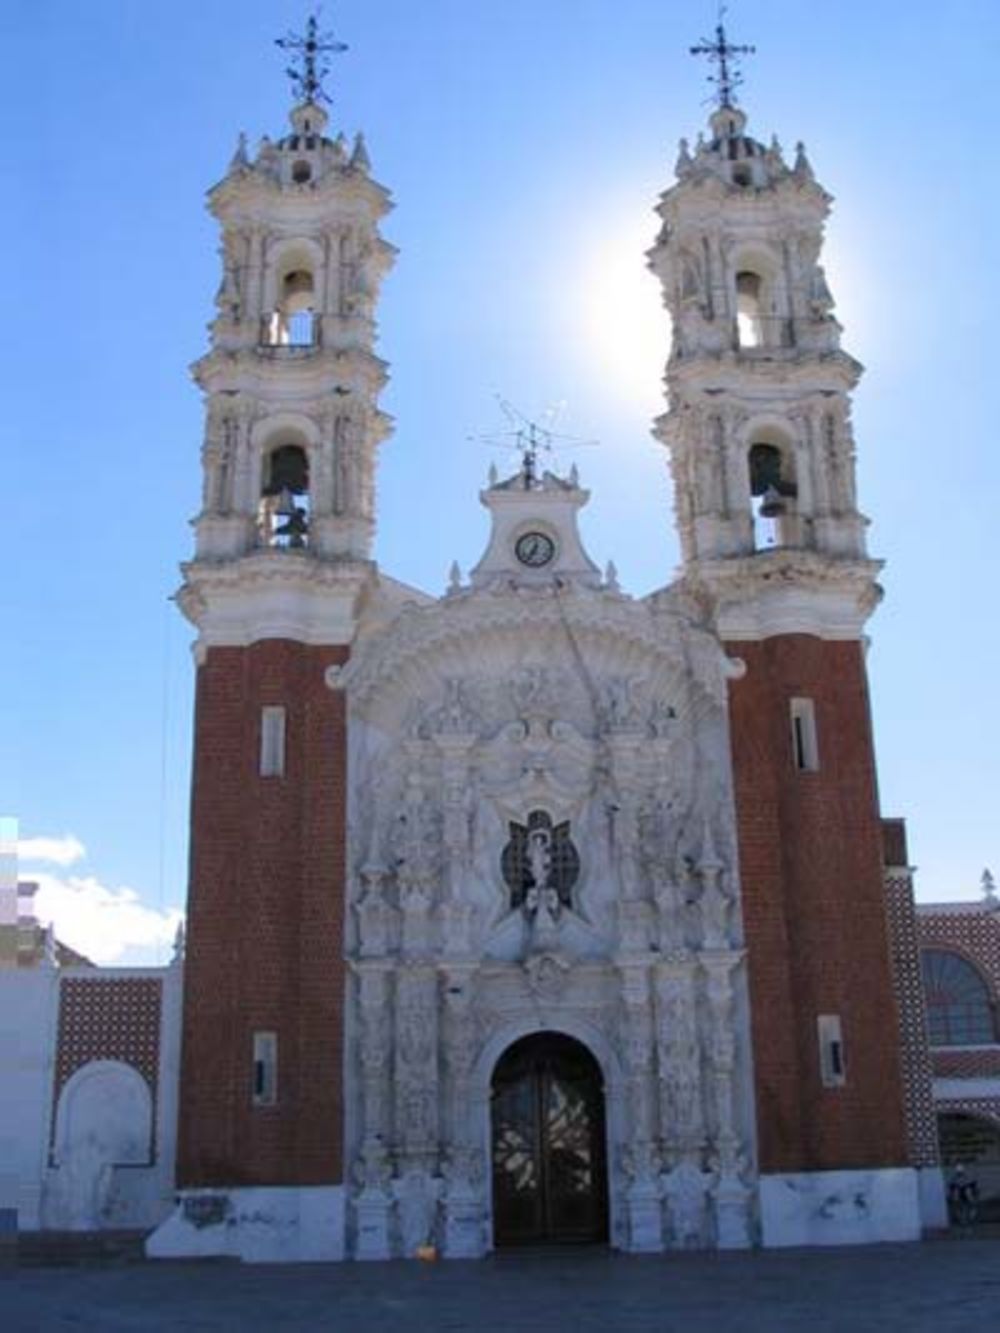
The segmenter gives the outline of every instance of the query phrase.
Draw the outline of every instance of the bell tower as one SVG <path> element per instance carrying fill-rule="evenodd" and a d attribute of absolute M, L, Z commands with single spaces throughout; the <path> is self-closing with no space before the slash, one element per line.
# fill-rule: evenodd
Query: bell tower
<path fill-rule="evenodd" d="M 766 1242 L 769 1224 L 767 1178 L 855 1168 L 892 1169 L 905 1163 L 894 1004 L 886 930 L 878 800 L 864 656 L 865 623 L 881 597 L 878 562 L 866 555 L 866 520 L 857 506 L 850 398 L 863 369 L 840 345 L 840 329 L 820 258 L 831 198 L 818 183 L 801 144 L 789 164 L 776 139 L 766 146 L 748 135 L 746 113 L 735 103 L 734 48 L 719 25 L 715 40 L 692 50 L 715 61 L 716 107 L 693 149 L 682 140 L 673 183 L 659 199 L 660 233 L 649 257 L 673 323 L 673 344 L 665 375 L 669 408 L 654 430 L 669 451 L 682 556 L 681 584 L 746 671 L 729 685 L 729 709 L 753 1026 L 762 1215 Z"/>
<path fill-rule="evenodd" d="M 360 601 L 375 578 L 372 561 L 375 455 L 391 424 L 376 402 L 387 371 L 375 351 L 375 298 L 395 251 L 378 233 L 391 197 L 372 177 L 364 141 L 329 135 L 320 61 L 342 45 L 325 39 L 311 19 L 305 37 L 289 37 L 296 97 L 287 134 L 250 155 L 243 137 L 224 177 L 208 194 L 208 207 L 221 228 L 222 271 L 208 352 L 193 368 L 206 404 L 202 508 L 194 522 L 196 555 L 184 568 L 179 605 L 197 629 L 197 675 L 178 1171 L 180 1187 L 284 1187 L 282 1208 L 304 1187 L 335 1187 L 342 1179 L 346 725 L 343 696 L 327 686 L 349 654 Z"/>

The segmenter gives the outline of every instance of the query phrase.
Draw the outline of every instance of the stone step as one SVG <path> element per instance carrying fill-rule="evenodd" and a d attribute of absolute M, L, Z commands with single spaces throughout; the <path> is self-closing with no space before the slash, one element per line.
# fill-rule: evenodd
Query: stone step
<path fill-rule="evenodd" d="M 144 1247 L 147 1231 L 97 1231 L 91 1232 L 35 1231 L 20 1233 L 17 1238 L 16 1261 L 19 1266 L 44 1267 L 91 1265 L 116 1265 L 142 1262 L 145 1258 Z"/>

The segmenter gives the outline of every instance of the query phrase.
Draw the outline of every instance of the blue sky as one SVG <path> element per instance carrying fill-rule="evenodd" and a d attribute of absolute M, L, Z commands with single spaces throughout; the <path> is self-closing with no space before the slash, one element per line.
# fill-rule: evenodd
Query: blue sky
<path fill-rule="evenodd" d="M 201 405 L 186 368 L 203 350 L 218 276 L 215 232 L 202 195 L 225 170 L 239 132 L 281 134 L 291 99 L 273 38 L 303 21 L 305 6 L 280 0 L 215 0 L 210 4 L 7 0 L 0 23 L 6 57 L 3 159 L 9 204 L 0 218 L 7 264 L 3 355 L 9 373 L 3 417 L 11 511 L 5 524 L 5 761 L 0 809 L 18 816 L 34 854 L 21 869 L 41 876 L 67 934 L 104 958 L 161 958 L 185 889 L 191 695 L 190 632 L 171 603 L 198 502 Z M 440 591 L 452 560 L 473 564 L 486 532 L 477 497 L 491 454 L 468 437 L 500 428 L 498 392 L 532 415 L 562 402 L 561 428 L 602 442 L 575 458 L 594 497 L 582 525 L 595 560 L 615 559 L 625 588 L 641 594 L 671 578 L 677 559 L 664 454 L 650 437 L 668 331 L 641 255 L 656 234 L 652 203 L 670 181 L 679 136 L 695 136 L 707 117 L 705 70 L 686 50 L 714 25 L 714 5 L 696 0 L 344 0 L 322 16 L 352 48 L 335 62 L 333 127 L 366 132 L 376 174 L 397 199 L 385 233 L 401 252 L 380 303 L 381 349 L 393 377 L 382 403 L 398 422 L 380 463 L 378 560 L 392 575 Z M 982 866 L 1000 867 L 996 814 L 998 614 L 995 518 L 1000 482 L 993 383 L 1000 284 L 994 238 L 998 198 L 993 93 L 1000 50 L 1000 8 L 993 2 L 738 0 L 729 11 L 733 38 L 757 43 L 741 97 L 757 137 L 806 142 L 819 179 L 837 198 L 825 257 L 848 349 L 869 367 L 855 404 L 860 493 L 874 554 L 886 559 L 886 601 L 872 622 L 870 664 L 883 810 L 907 816 L 922 898 L 975 895 Z"/>

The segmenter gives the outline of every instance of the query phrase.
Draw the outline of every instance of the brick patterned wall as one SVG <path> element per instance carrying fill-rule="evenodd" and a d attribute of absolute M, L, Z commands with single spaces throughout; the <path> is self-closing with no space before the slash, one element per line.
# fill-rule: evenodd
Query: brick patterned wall
<path fill-rule="evenodd" d="M 932 1060 L 934 1076 L 940 1078 L 996 1078 L 1000 1081 L 1000 1046 L 988 1047 L 956 1048 L 937 1049 L 932 1052 Z"/>
<path fill-rule="evenodd" d="M 50 1150 L 55 1131 L 55 1112 L 62 1089 L 76 1071 L 94 1060 L 116 1060 L 133 1067 L 144 1077 L 150 1088 L 153 1110 L 152 1140 L 150 1144 L 151 1160 L 155 1144 L 162 1001 L 162 981 L 157 977 L 97 976 L 82 978 L 63 977 L 60 981 L 57 1036 L 52 1098 Z"/>
<path fill-rule="evenodd" d="M 916 913 L 914 904 L 912 876 L 908 867 L 903 820 L 884 820 L 883 824 L 884 846 L 886 859 L 885 890 L 890 932 L 890 943 L 899 1018 L 899 1036 L 904 1097 L 904 1115 L 910 1164 L 919 1167 L 932 1167 L 940 1162 L 933 1088 L 932 1060 L 928 1040 Z"/>
<path fill-rule="evenodd" d="M 889 958 L 881 838 L 863 650 L 858 642 L 831 642 L 804 635 L 786 635 L 759 642 L 731 642 L 727 650 L 747 664 L 746 676 L 730 685 L 730 717 L 752 1014 L 760 1164 L 764 1172 L 898 1165 L 907 1161 L 895 999 Z M 816 707 L 820 771 L 802 774 L 793 767 L 789 699 L 808 696 Z M 841 1015 L 848 1077 L 845 1087 L 827 1090 L 821 1084 L 816 1019 L 823 1012 Z"/>
<path fill-rule="evenodd" d="M 181 1185 L 324 1184 L 341 1180 L 344 962 L 343 941 L 346 784 L 346 723 L 343 696 L 326 688 L 323 674 L 329 665 L 346 661 L 347 648 L 309 646 L 271 639 L 243 648 L 211 648 L 198 670 L 192 798 L 191 851 L 178 1144 L 178 1180 Z M 278 1103 L 273 1107 L 252 1107 L 252 1033 L 259 1029 L 278 1034 Z M 258 773 L 260 709 L 277 703 L 286 706 L 286 765 L 283 777 L 261 778 Z"/>

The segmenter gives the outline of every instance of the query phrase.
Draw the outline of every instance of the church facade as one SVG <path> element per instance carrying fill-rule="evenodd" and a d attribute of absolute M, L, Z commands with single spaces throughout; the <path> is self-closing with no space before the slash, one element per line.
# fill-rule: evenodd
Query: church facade
<path fill-rule="evenodd" d="M 864 662 L 864 626 L 880 595 L 855 492 L 850 396 L 862 369 L 843 349 L 820 259 L 828 199 L 800 146 L 792 161 L 746 134 L 746 118 L 725 87 L 706 136 L 681 150 L 649 258 L 674 326 L 666 410 L 654 429 L 669 456 L 684 564 L 674 584 L 633 599 L 587 557 L 576 524 L 587 495 L 576 476 L 539 472 L 535 452 L 480 494 L 493 526 L 481 561 L 437 599 L 395 582 L 373 563 L 376 454 L 390 427 L 377 402 L 387 371 L 374 350 L 377 289 L 395 254 L 379 231 L 391 200 L 374 180 L 363 141 L 328 137 L 325 111 L 308 96 L 293 109 L 290 133 L 250 158 L 242 145 L 209 204 L 222 229 L 223 270 L 210 350 L 195 369 L 206 400 L 203 503 L 180 603 L 198 632 L 191 870 L 178 1124 L 178 1210 L 151 1241 L 152 1253 L 196 1252 L 221 1225 L 257 1244 L 373 1259 L 435 1251 L 465 1258 L 516 1242 L 602 1239 L 626 1251 L 917 1237 L 920 1183 L 908 1152 L 884 891 L 884 865 Z"/>
<path fill-rule="evenodd" d="M 635 599 L 587 556 L 576 521 L 589 496 L 576 475 L 541 470 L 531 446 L 513 476 L 492 475 L 479 498 L 491 516 L 490 542 L 475 567 L 438 598 L 399 583 L 374 562 L 376 455 L 391 426 L 377 401 L 387 370 L 375 349 L 378 287 L 396 255 L 380 231 L 391 197 L 374 179 L 364 141 L 333 137 L 309 80 L 284 138 L 238 153 L 208 201 L 221 230 L 222 271 L 209 349 L 194 370 L 206 404 L 202 506 L 179 600 L 198 637 L 187 949 L 170 974 L 184 994 L 166 1132 L 177 1202 L 147 1241 L 150 1255 L 234 1254 L 250 1260 L 478 1256 L 503 1246 L 589 1240 L 632 1252 L 915 1239 L 941 1199 L 935 1150 L 916 1151 L 915 1112 L 930 1065 L 901 1046 L 864 655 L 865 626 L 881 595 L 857 500 L 849 400 L 862 369 L 843 348 L 820 256 L 830 202 L 800 145 L 793 159 L 751 137 L 727 85 L 695 148 L 683 142 L 649 257 L 673 325 L 665 411 L 654 427 L 670 462 L 683 563 L 675 582 Z"/>

